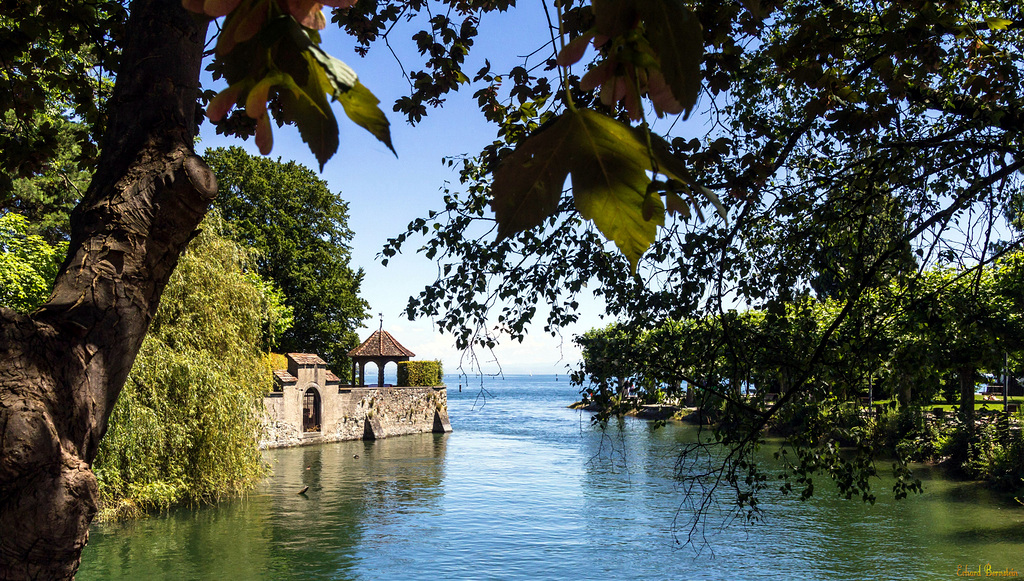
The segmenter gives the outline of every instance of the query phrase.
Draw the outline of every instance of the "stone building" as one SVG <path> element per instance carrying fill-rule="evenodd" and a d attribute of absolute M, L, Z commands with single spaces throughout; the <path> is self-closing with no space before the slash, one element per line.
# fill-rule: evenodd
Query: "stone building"
<path fill-rule="evenodd" d="M 352 385 L 344 384 L 317 354 L 287 353 L 288 369 L 274 371 L 274 389 L 265 398 L 264 433 L 260 447 L 271 448 L 358 439 L 374 439 L 417 433 L 451 431 L 447 410 L 447 395 L 445 386 L 421 386 L 403 387 L 383 385 L 383 370 L 386 362 L 410 359 L 413 355 L 385 331 L 379 330 L 349 354 L 353 359 L 353 371 L 359 363 L 359 382 L 354 379 Z M 376 386 L 361 385 L 365 363 L 370 361 L 377 363 L 380 378 Z"/>

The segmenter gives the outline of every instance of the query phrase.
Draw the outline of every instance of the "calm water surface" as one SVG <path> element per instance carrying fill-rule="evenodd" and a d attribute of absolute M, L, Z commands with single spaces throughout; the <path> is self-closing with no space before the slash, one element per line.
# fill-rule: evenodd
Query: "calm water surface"
<path fill-rule="evenodd" d="M 674 472 L 678 446 L 696 436 L 692 426 L 671 426 L 653 431 L 647 422 L 627 419 L 602 432 L 589 425 L 589 416 L 565 408 L 577 395 L 564 378 L 508 376 L 471 380 L 458 392 L 458 378 L 449 378 L 449 407 L 454 433 L 270 451 L 265 455 L 275 471 L 262 487 L 245 498 L 195 510 L 185 510 L 126 524 L 94 525 L 77 579 L 240 579 L 244 580 L 379 579 L 671 579 L 955 579 L 959 570 L 1012 570 L 1024 577 L 1024 507 L 992 496 L 976 485 L 949 482 L 924 473 L 925 494 L 895 502 L 880 489 L 875 506 L 839 499 L 820 487 L 808 503 L 778 495 L 766 496 L 767 520 L 759 524 L 727 523 L 714 513 L 697 543 L 684 545 L 692 520 Z"/>

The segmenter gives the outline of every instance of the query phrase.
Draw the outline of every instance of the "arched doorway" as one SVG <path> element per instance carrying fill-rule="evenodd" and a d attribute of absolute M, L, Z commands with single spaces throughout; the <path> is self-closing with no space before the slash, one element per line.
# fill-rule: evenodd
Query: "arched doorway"
<path fill-rule="evenodd" d="M 310 387 L 305 392 L 303 396 L 302 428 L 303 432 L 317 432 L 321 431 L 321 399 L 318 390 L 314 387 Z"/>

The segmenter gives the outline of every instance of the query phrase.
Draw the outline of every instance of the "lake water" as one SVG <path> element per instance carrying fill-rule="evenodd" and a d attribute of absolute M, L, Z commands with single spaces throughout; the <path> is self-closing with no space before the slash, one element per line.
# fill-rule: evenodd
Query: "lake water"
<path fill-rule="evenodd" d="M 78 579 L 374 580 L 515 579 L 529 580 L 624 579 L 951 579 L 967 571 L 1013 571 L 1024 577 L 1024 506 L 991 495 L 981 486 L 946 481 L 923 471 L 925 494 L 894 502 L 880 481 L 876 505 L 839 499 L 819 483 L 817 494 L 807 502 L 776 494 L 765 495 L 766 520 L 755 525 L 725 521 L 715 512 L 697 542 L 685 545 L 693 515 L 674 475 L 679 445 L 696 437 L 694 426 L 672 425 L 656 430 L 642 420 L 615 421 L 604 433 L 590 425 L 589 415 L 565 408 L 577 395 L 564 377 L 473 378 L 449 379 L 449 412 L 455 432 L 270 451 L 265 454 L 275 473 L 245 498 L 128 523 L 93 526 Z"/>

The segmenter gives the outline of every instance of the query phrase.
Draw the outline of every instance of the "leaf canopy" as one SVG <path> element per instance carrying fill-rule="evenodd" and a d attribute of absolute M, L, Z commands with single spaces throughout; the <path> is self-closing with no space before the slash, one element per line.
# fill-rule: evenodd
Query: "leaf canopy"
<path fill-rule="evenodd" d="M 279 112 L 279 123 L 293 124 L 320 164 L 320 170 L 339 148 L 339 134 L 337 120 L 326 97 L 340 101 L 351 119 L 393 150 L 389 122 L 378 106 L 379 100 L 359 81 L 354 69 L 322 50 L 318 32 L 308 28 L 288 11 L 294 8 L 290 3 L 285 7 L 273 0 L 258 0 L 256 8 L 245 2 L 229 15 L 219 41 L 213 68 L 215 78 L 224 77 L 230 86 L 211 98 L 208 117 L 216 123 L 222 122 L 233 104 L 244 105 L 248 116 L 256 121 L 256 141 L 264 155 L 269 153 L 273 145 L 267 107 L 268 101 L 276 101 Z"/>
<path fill-rule="evenodd" d="M 656 238 L 657 227 L 664 225 L 665 203 L 649 187 L 653 174 L 661 174 L 673 180 L 696 187 L 688 171 L 657 138 L 650 138 L 642 128 L 635 128 L 590 109 L 570 109 L 547 123 L 520 143 L 516 149 L 504 158 L 494 173 L 491 205 L 498 221 L 498 241 L 539 225 L 556 213 L 567 176 L 571 176 L 573 198 L 580 215 L 589 220 L 625 255 L 634 273 L 640 258 Z M 714 194 L 705 190 L 696 190 L 713 203 L 724 211 Z M 678 206 L 682 198 L 670 191 L 675 213 L 685 213 Z"/>

